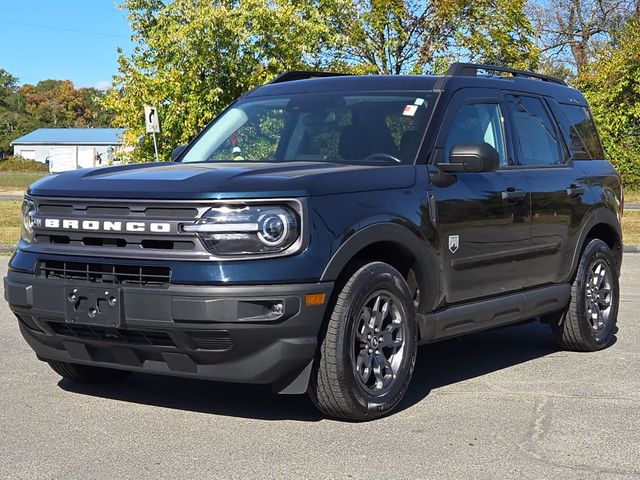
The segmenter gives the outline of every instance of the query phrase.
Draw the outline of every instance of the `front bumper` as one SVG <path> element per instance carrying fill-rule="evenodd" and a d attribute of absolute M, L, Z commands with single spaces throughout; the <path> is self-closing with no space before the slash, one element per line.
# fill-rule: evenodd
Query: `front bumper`
<path fill-rule="evenodd" d="M 105 285 L 83 282 L 42 278 L 34 274 L 10 271 L 4 281 L 5 298 L 18 318 L 22 335 L 41 360 L 55 360 L 118 369 L 232 382 L 270 384 L 280 393 L 303 393 L 306 388 L 326 305 L 310 306 L 305 305 L 305 294 L 323 292 L 328 300 L 333 283 L 315 283 L 290 285 L 220 286 L 169 285 L 162 288 L 130 286 L 106 287 L 118 292 L 120 314 L 115 322 L 100 323 L 81 316 L 71 320 L 68 306 L 70 291 L 75 288 L 93 297 L 93 290 L 103 292 Z"/>

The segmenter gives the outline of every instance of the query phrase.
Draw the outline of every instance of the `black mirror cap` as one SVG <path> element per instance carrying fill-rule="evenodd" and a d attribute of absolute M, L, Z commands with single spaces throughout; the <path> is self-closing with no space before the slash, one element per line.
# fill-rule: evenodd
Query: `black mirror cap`
<path fill-rule="evenodd" d="M 451 150 L 449 156 L 449 163 L 441 163 L 437 165 L 442 171 L 449 172 L 468 172 L 472 173 L 496 171 L 499 167 L 500 161 L 499 155 L 496 149 L 487 143 L 462 144 L 457 144 Z"/>
<path fill-rule="evenodd" d="M 171 157 L 171 161 L 174 162 L 178 159 L 187 146 L 188 145 L 181 145 L 176 147 L 172 150 Z"/>

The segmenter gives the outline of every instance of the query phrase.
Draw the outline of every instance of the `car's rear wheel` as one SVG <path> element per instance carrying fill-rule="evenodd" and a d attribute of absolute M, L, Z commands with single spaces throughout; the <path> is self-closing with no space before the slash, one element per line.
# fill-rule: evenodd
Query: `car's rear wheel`
<path fill-rule="evenodd" d="M 80 383 L 102 383 L 113 382 L 124 378 L 131 373 L 127 371 L 90 366 L 58 361 L 48 361 L 50 367 L 61 376 L 67 379 Z"/>
<path fill-rule="evenodd" d="M 340 291 L 332 310 L 311 380 L 309 391 L 311 399 L 324 414 L 336 418 L 357 421 L 370 420 L 387 414 L 399 403 L 407 389 L 414 369 L 417 347 L 417 330 L 413 299 L 406 282 L 399 272 L 385 263 L 376 262 L 365 265 L 355 272 Z"/>
<path fill-rule="evenodd" d="M 595 351 L 605 348 L 612 342 L 616 326 L 619 301 L 619 290 L 618 267 L 611 251 L 606 243 L 598 239 L 593 239 L 586 247 L 582 254 L 576 276 L 572 286 L 570 304 L 565 311 L 551 316 L 546 319 L 550 324 L 557 340 L 564 349 L 578 351 Z"/>

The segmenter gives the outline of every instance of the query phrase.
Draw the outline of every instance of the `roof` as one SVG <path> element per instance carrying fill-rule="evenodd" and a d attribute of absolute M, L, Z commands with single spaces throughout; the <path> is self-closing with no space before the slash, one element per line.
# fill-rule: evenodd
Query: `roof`
<path fill-rule="evenodd" d="M 59 145 L 118 145 L 122 144 L 122 136 L 125 130 L 113 128 L 42 128 L 33 131 L 13 141 L 12 145 L 24 144 Z"/>
<path fill-rule="evenodd" d="M 481 88 L 519 91 L 552 97 L 561 103 L 574 103 L 587 105 L 581 93 L 573 88 L 556 83 L 539 79 L 520 76 L 508 76 L 480 75 L 476 76 L 460 75 L 431 76 L 427 75 L 347 75 L 343 76 L 312 77 L 269 84 L 259 87 L 245 95 L 249 98 L 254 97 L 308 93 L 353 92 L 395 91 L 435 91 L 440 92 L 447 91 L 452 93 L 461 88 Z"/>

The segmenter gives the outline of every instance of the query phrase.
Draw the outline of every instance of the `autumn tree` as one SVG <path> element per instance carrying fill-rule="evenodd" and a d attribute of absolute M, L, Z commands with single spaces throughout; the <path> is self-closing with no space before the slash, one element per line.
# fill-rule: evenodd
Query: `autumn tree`
<path fill-rule="evenodd" d="M 49 125 L 53 127 L 74 127 L 78 118 L 82 118 L 83 102 L 82 94 L 76 89 L 70 80 L 44 80 L 35 85 L 27 84 L 20 88 L 19 92 L 26 102 L 26 111 L 34 116 L 39 123 Z"/>
<path fill-rule="evenodd" d="M 0 68 L 0 157 L 12 154 L 11 141 L 37 128 L 50 127 L 110 127 L 113 119 L 112 113 L 105 109 L 103 103 L 105 92 L 92 88 L 84 88 L 76 89 L 70 80 L 45 80 L 33 85 L 27 84 L 19 87 L 19 79 Z"/>
<path fill-rule="evenodd" d="M 594 54 L 594 49 L 605 43 L 610 42 L 632 14 L 638 13 L 638 0 L 532 0 L 529 11 L 537 33 L 547 71 L 565 76 L 575 74 L 579 75 L 590 62 Z"/>

